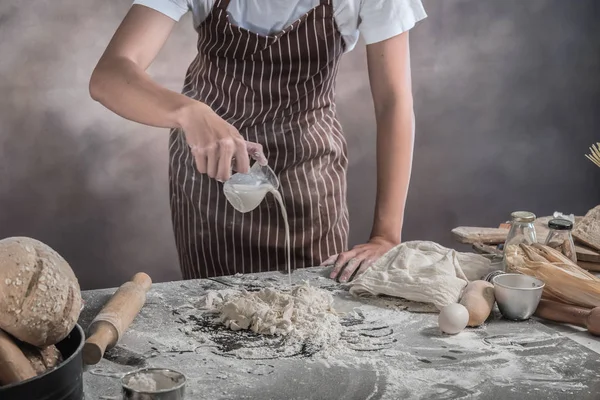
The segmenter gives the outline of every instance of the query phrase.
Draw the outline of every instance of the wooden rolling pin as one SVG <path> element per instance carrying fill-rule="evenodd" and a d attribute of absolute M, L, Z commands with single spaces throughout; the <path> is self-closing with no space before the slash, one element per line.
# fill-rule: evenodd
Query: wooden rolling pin
<path fill-rule="evenodd" d="M 89 328 L 89 335 L 84 345 L 83 352 L 83 359 L 85 364 L 89 365 L 93 365 L 99 362 L 102 358 L 105 351 L 115 346 L 123 334 L 137 315 L 143 306 L 146 300 L 146 295 L 152 284 L 151 278 L 146 273 L 137 273 L 130 281 L 122 284 L 108 302 L 92 322 Z"/>
<path fill-rule="evenodd" d="M 20 382 L 34 377 L 37 375 L 30 362 L 23 353 L 22 351 L 9 335 L 0 329 L 0 386 Z"/>
<path fill-rule="evenodd" d="M 590 309 L 556 302 L 544 299 L 542 299 L 539 304 L 535 314 L 538 317 L 557 322 L 570 324 L 587 328 L 589 333 L 596 336 L 600 336 L 600 307 Z"/>

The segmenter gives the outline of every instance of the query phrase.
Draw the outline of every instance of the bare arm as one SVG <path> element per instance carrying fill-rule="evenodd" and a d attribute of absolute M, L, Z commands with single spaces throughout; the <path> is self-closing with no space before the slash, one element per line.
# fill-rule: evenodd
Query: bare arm
<path fill-rule="evenodd" d="M 235 157 L 235 166 L 238 171 L 245 172 L 249 169 L 248 151 L 263 164 L 266 163 L 259 145 L 246 142 L 236 129 L 218 116 L 205 104 L 165 88 L 153 81 L 146 71 L 170 35 L 175 23 L 172 19 L 152 9 L 139 5 L 133 5 L 116 32 L 93 72 L 90 82 L 90 93 L 93 99 L 124 118 L 147 125 L 166 128 L 180 128 L 184 130 L 188 144 L 192 149 L 198 170 L 222 181 L 227 180 L 231 172 L 232 158 Z"/>
<path fill-rule="evenodd" d="M 400 242 L 405 207 L 411 172 L 414 143 L 414 120 L 408 31 L 387 40 L 367 46 L 369 76 L 375 109 L 377 126 L 377 188 L 374 221 L 369 242 L 355 247 L 349 251 L 333 257 L 326 261 L 324 265 L 335 264 L 330 278 L 338 277 L 341 282 L 348 281 L 355 272 L 359 274 L 363 272 L 376 260 Z"/>
<path fill-rule="evenodd" d="M 169 90 L 159 85 L 145 72 L 160 51 L 170 34 L 175 24 L 174 20 L 145 6 L 133 5 L 117 30 L 93 72 L 90 82 L 90 93 L 93 99 L 101 103 L 112 111 L 127 119 L 151 126 L 169 128 L 182 128 L 182 114 L 188 109 L 201 106 L 201 104 L 181 94 Z"/>
<path fill-rule="evenodd" d="M 375 107 L 377 126 L 377 190 L 375 215 L 371 238 L 380 237 L 395 243 L 400 243 L 403 219 L 411 172 L 414 143 L 414 119 L 408 31 L 386 41 L 368 46 L 367 50 L 370 81 Z"/>

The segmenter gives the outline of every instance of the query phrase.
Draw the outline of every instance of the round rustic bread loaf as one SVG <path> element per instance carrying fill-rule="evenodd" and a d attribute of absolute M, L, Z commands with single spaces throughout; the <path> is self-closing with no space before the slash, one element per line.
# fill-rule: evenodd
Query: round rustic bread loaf
<path fill-rule="evenodd" d="M 0 328 L 22 341 L 38 347 L 45 347 L 55 344 L 65 338 L 75 326 L 81 310 L 81 295 L 78 281 L 68 263 L 55 251 L 43 243 L 34 239 L 23 237 L 14 237 L 0 240 Z"/>

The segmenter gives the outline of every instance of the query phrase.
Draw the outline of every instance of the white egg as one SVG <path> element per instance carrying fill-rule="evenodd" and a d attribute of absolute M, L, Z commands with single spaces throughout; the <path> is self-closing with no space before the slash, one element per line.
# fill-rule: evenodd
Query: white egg
<path fill-rule="evenodd" d="M 441 331 L 448 334 L 456 334 L 462 331 L 467 326 L 469 318 L 468 310 L 462 304 L 454 303 L 446 306 L 441 310 L 438 319 L 438 325 Z"/>

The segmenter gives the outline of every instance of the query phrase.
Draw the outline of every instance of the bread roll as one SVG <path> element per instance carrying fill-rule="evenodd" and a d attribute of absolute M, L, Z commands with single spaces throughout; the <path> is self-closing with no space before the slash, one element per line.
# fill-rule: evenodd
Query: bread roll
<path fill-rule="evenodd" d="M 56 347 L 52 345 L 42 349 L 36 347 L 23 342 L 22 341 L 19 345 L 23 353 L 30 362 L 37 375 L 41 375 L 47 371 L 52 369 L 62 362 L 62 355 Z"/>
<path fill-rule="evenodd" d="M 32 378 L 36 376 L 36 372 L 16 341 L 10 336 L 0 329 L 0 386 L 16 383 Z"/>
<path fill-rule="evenodd" d="M 81 295 L 78 281 L 69 265 L 61 256 L 48 246 L 34 239 L 23 237 L 14 237 L 0 240 L 0 328 L 22 341 L 38 347 L 45 347 L 55 344 L 65 338 L 75 326 L 81 310 Z"/>
<path fill-rule="evenodd" d="M 477 280 L 469 283 L 464 290 L 460 303 L 467 308 L 469 315 L 468 327 L 476 327 L 484 323 L 491 313 L 493 307 L 495 302 L 494 287 L 491 283 L 481 280 Z"/>

